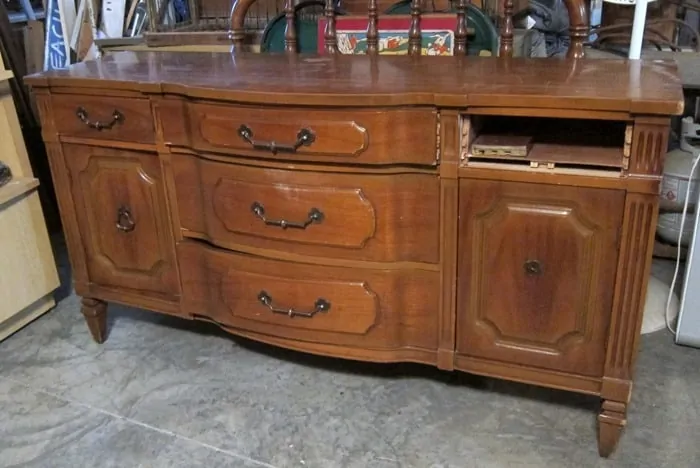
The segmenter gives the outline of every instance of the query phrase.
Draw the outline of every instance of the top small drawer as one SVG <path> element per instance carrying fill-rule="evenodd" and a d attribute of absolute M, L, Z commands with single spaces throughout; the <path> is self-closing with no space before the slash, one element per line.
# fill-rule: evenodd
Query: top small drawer
<path fill-rule="evenodd" d="M 359 164 L 393 164 L 400 163 L 430 165 L 436 164 L 437 121 L 436 112 L 431 109 L 364 110 L 255 107 L 201 103 L 186 103 L 185 107 L 190 127 L 184 129 L 179 112 L 169 112 L 171 104 L 160 109 L 166 143 L 178 146 L 186 146 L 203 151 L 288 160 Z"/>
<path fill-rule="evenodd" d="M 61 94 L 52 96 L 52 106 L 55 126 L 59 134 L 66 136 L 107 140 L 114 140 L 141 143 L 155 143 L 153 119 L 149 99 Z"/>

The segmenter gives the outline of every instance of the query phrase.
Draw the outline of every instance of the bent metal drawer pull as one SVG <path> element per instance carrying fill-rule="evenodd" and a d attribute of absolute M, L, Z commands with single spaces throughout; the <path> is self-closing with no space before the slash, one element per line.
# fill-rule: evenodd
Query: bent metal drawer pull
<path fill-rule="evenodd" d="M 315 301 L 313 310 L 308 312 L 298 311 L 291 308 L 281 308 L 275 307 L 272 303 L 272 298 L 266 291 L 261 291 L 258 295 L 258 301 L 265 306 L 271 311 L 275 313 L 285 314 L 292 318 L 296 316 L 310 318 L 320 312 L 328 312 L 331 306 L 331 303 L 322 298 L 319 298 Z"/>
<path fill-rule="evenodd" d="M 135 227 L 135 223 L 130 212 L 129 208 L 123 206 L 118 209 L 117 213 L 117 217 L 116 228 L 124 232 L 129 232 L 133 231 Z"/>
<path fill-rule="evenodd" d="M 270 220 L 265 217 L 265 208 L 261 203 L 256 201 L 251 206 L 251 211 L 267 225 L 279 226 L 283 229 L 291 228 L 300 229 L 304 229 L 313 223 L 321 223 L 324 218 L 324 214 L 316 208 L 311 208 L 308 215 L 308 219 L 303 222 L 294 222 L 283 220 Z"/>
<path fill-rule="evenodd" d="M 302 128 L 297 134 L 297 138 L 296 142 L 290 145 L 280 144 L 274 141 L 268 142 L 261 142 L 253 139 L 253 130 L 244 124 L 242 124 L 238 130 L 238 134 L 243 140 L 252 145 L 254 149 L 270 151 L 273 155 L 279 152 L 294 153 L 302 146 L 310 146 L 315 140 L 315 135 L 310 129 Z"/>
<path fill-rule="evenodd" d="M 115 124 L 124 120 L 123 114 L 119 111 L 115 109 L 112 114 L 112 120 L 107 123 L 103 123 L 99 121 L 90 121 L 86 109 L 82 107 L 78 107 L 76 110 L 76 116 L 84 123 L 89 127 L 98 130 L 98 131 L 111 129 Z"/>

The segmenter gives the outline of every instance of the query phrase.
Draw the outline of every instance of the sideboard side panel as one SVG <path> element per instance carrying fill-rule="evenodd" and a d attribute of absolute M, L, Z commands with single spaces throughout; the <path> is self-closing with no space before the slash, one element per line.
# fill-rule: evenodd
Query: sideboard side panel
<path fill-rule="evenodd" d="M 633 373 L 638 347 L 647 287 L 651 264 L 655 230 L 658 214 L 658 196 L 628 193 L 625 202 L 624 218 L 621 233 L 621 242 L 618 259 L 613 306 L 601 392 L 602 406 L 598 419 L 598 434 L 599 452 L 602 456 L 609 456 L 617 445 L 627 421 L 627 411 L 633 384 Z"/>
<path fill-rule="evenodd" d="M 608 384 L 603 386 L 603 397 L 617 400 L 623 398 L 625 402 L 629 399 L 629 393 L 637 351 L 649 273 L 651 266 L 654 232 L 658 214 L 658 199 L 654 196 L 638 194 L 628 194 L 625 201 L 624 218 L 621 233 L 621 242 L 618 260 L 613 307 L 604 374 Z M 618 381 L 614 386 L 611 381 Z"/>
<path fill-rule="evenodd" d="M 625 204 L 624 218 L 620 234 L 621 240 L 617 266 L 613 307 L 606 357 L 602 394 L 603 398 L 626 404 L 630 399 L 634 369 L 639 339 L 648 279 L 650 272 L 655 231 L 658 215 L 658 197 L 654 194 L 627 193 Z M 632 133 L 630 161 L 630 176 L 661 179 L 664 159 L 667 150 L 669 127 L 669 119 L 665 117 L 636 116 Z"/>

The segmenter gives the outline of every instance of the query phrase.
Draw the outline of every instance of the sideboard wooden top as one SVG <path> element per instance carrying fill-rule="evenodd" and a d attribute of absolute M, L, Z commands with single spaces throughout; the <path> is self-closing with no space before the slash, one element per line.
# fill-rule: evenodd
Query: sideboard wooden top
<path fill-rule="evenodd" d="M 572 60 L 520 58 L 500 59 L 490 57 L 328 56 L 256 54 L 252 53 L 140 52 L 125 51 L 113 53 L 99 60 L 75 64 L 66 69 L 37 74 L 25 78 L 25 83 L 35 87 L 71 87 L 102 88 L 159 93 L 172 93 L 195 97 L 221 99 L 252 103 L 308 105 L 361 106 L 415 105 L 551 108 L 626 112 L 637 114 L 677 115 L 683 111 L 682 87 L 674 61 L 630 61 L 622 59 L 584 59 Z"/>

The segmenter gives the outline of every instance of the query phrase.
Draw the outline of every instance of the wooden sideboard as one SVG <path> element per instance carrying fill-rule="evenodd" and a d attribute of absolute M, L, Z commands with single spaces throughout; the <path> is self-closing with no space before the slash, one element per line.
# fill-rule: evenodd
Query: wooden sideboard
<path fill-rule="evenodd" d="M 656 61 L 503 59 L 472 57 L 285 56 L 215 53 L 124 52 L 25 79 L 37 98 L 78 294 L 83 295 L 82 310 L 95 341 L 106 339 L 106 302 L 118 302 L 184 318 L 210 321 L 235 334 L 287 348 L 336 357 L 381 362 L 408 361 L 600 396 L 599 452 L 606 457 L 613 451 L 626 422 L 657 212 L 657 195 L 671 117 L 682 112 L 682 93 L 674 64 Z M 514 132 L 531 138 L 527 156 L 480 155 L 470 150 L 479 137 Z"/>

